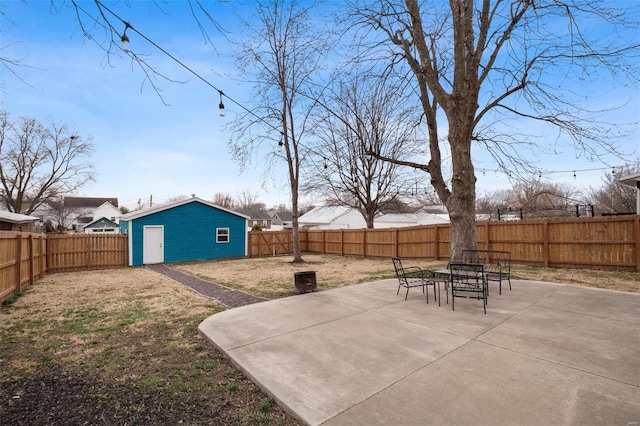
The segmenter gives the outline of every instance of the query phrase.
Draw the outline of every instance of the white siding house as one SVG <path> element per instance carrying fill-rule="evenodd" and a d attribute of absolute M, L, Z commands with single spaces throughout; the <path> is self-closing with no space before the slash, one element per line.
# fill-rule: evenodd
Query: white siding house
<path fill-rule="evenodd" d="M 299 218 L 299 226 L 310 229 L 359 229 L 366 228 L 366 222 L 360 212 L 355 209 L 343 206 L 327 206 L 323 207 L 317 207 L 313 209 Z M 450 222 L 448 214 L 444 213 L 433 213 L 422 211 L 415 213 L 391 213 L 381 214 L 375 217 L 374 222 L 374 228 L 393 228 L 446 223 Z"/>
<path fill-rule="evenodd" d="M 117 224 L 119 220 L 122 215 L 121 211 L 110 202 L 106 201 L 99 206 L 94 210 L 92 215 L 94 221 L 103 218 L 109 219 Z"/>
<path fill-rule="evenodd" d="M 298 220 L 299 226 L 311 229 L 357 229 L 366 228 L 366 223 L 362 215 L 355 209 L 343 206 L 324 206 L 320 207 L 316 207 L 303 215 Z"/>

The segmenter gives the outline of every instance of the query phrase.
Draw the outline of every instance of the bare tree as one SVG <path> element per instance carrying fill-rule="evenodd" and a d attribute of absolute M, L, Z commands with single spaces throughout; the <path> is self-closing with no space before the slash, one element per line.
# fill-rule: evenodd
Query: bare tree
<path fill-rule="evenodd" d="M 412 187 L 416 181 L 412 171 L 392 162 L 382 161 L 381 156 L 401 160 L 418 156 L 415 128 L 419 123 L 420 118 L 415 112 L 415 106 L 408 103 L 401 89 L 382 77 L 367 77 L 358 73 L 350 79 L 337 80 L 336 91 L 322 103 L 327 108 L 321 109 L 313 132 L 320 140 L 313 152 L 315 167 L 307 168 L 311 175 L 304 187 L 305 191 L 319 194 L 327 198 L 332 204 L 349 206 L 360 211 L 368 228 L 374 228 L 374 217 L 390 203 L 399 191 Z"/>
<path fill-rule="evenodd" d="M 602 122 L 597 111 L 585 111 L 585 104 L 595 87 L 602 87 L 605 72 L 609 81 L 624 85 L 637 85 L 637 79 L 633 71 L 639 48 L 637 40 L 623 41 L 616 36 L 625 29 L 638 27 L 633 14 L 625 14 L 625 10 L 608 7 L 603 1 L 571 0 L 565 2 L 522 0 L 451 0 L 447 3 L 424 3 L 417 0 L 380 0 L 355 7 L 355 16 L 361 28 L 384 38 L 374 40 L 371 56 L 384 57 L 396 68 L 403 64 L 409 68 L 425 115 L 430 158 L 425 164 L 415 162 L 412 166 L 430 173 L 431 182 L 450 214 L 452 254 L 454 258 L 462 249 L 477 247 L 475 219 L 476 179 L 472 151 L 481 148 L 489 152 L 499 166 L 527 173 L 536 167 L 529 161 L 531 150 L 540 147 L 525 132 L 507 131 L 505 124 L 508 118 L 539 123 L 538 127 L 549 126 L 575 144 L 577 154 L 592 158 L 607 154 L 618 154 L 614 142 L 619 134 L 616 127 Z M 584 97 L 562 82 L 559 78 L 598 83 L 585 86 Z M 443 147 L 438 135 L 441 120 L 446 120 L 447 138 Z M 581 26 L 598 21 L 601 31 L 584 31 Z M 451 155 L 450 170 L 444 170 L 446 153 Z"/>
<path fill-rule="evenodd" d="M 621 184 L 618 180 L 620 177 L 640 173 L 640 157 L 634 164 L 630 164 L 617 168 L 613 169 L 602 176 L 602 185 L 598 188 L 590 188 L 590 196 L 597 212 L 604 214 L 631 214 L 636 213 L 637 198 L 637 190 L 629 186 Z"/>
<path fill-rule="evenodd" d="M 494 220 L 498 218 L 497 212 L 499 208 L 510 205 L 511 190 L 501 189 L 503 190 L 487 191 L 476 198 L 476 213 L 485 216 L 487 219 Z"/>
<path fill-rule="evenodd" d="M 243 191 L 238 194 L 236 198 L 238 207 L 244 209 L 265 209 L 266 207 L 265 203 L 258 201 L 259 195 L 256 193 L 254 193 L 247 189 L 247 190 Z"/>
<path fill-rule="evenodd" d="M 65 124 L 59 124 L 52 120 L 48 125 L 44 125 L 33 118 L 23 117 L 14 123 L 7 112 L 0 112 L 0 198 L 10 212 L 30 214 L 44 203 L 71 194 L 88 182 L 94 179 L 92 164 L 87 161 L 93 151 L 92 137 L 83 138 Z"/>
<path fill-rule="evenodd" d="M 318 29 L 311 27 L 310 6 L 303 6 L 294 1 L 280 0 L 256 1 L 257 24 L 245 21 L 246 33 L 253 35 L 243 39 L 240 47 L 239 64 L 243 73 L 254 76 L 256 108 L 237 119 L 234 124 L 234 139 L 230 142 L 233 158 L 244 166 L 250 159 L 249 153 L 268 143 L 272 160 L 285 161 L 291 197 L 294 263 L 303 262 L 298 231 L 300 169 L 305 149 L 304 141 L 309 132 L 308 125 L 309 113 L 313 105 L 309 98 L 300 95 L 311 82 L 320 69 L 319 64 L 326 53 L 325 38 L 318 38 Z"/>
<path fill-rule="evenodd" d="M 225 193 L 217 192 L 214 196 L 213 203 L 220 206 L 225 208 L 232 209 L 236 207 L 236 204 L 234 199 L 229 193 Z"/>
<path fill-rule="evenodd" d="M 522 219 L 529 218 L 548 218 L 584 216 L 593 216 L 592 206 L 575 187 L 568 183 L 543 181 L 540 177 L 518 182 L 509 192 L 506 202 L 497 207 L 503 212 L 508 211 L 516 212 Z"/>
<path fill-rule="evenodd" d="M 61 197 L 47 201 L 48 213 L 53 217 L 53 221 L 49 220 L 52 226 L 55 222 L 55 228 L 51 229 L 51 231 L 60 232 L 65 232 L 71 228 L 74 220 L 83 212 L 81 210 L 73 209 L 66 207 L 64 201 L 64 197 Z M 49 227 L 45 227 L 46 230 Z"/>

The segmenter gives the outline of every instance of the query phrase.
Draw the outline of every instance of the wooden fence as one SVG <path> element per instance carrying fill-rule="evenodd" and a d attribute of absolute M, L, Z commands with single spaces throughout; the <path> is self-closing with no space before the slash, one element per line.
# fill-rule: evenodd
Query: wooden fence
<path fill-rule="evenodd" d="M 128 239 L 127 235 L 64 234 L 47 236 L 47 272 L 58 272 L 97 268 L 119 267 L 128 265 L 127 251 Z"/>
<path fill-rule="evenodd" d="M 42 277 L 46 273 L 78 270 L 96 268 L 118 267 L 127 265 L 127 235 L 101 235 L 83 234 L 71 235 L 67 234 L 59 235 L 50 235 L 10 232 L 0 232 L 0 301 L 22 292 L 26 286 L 32 284 L 36 278 Z"/>
<path fill-rule="evenodd" d="M 477 227 L 478 249 L 507 250 L 512 252 L 512 263 L 548 267 L 566 268 L 570 267 L 583 268 L 624 270 L 640 272 L 640 215 L 548 220 L 500 221 L 478 222 Z M 307 253 L 332 254 L 336 255 L 390 258 L 390 257 L 448 259 L 450 255 L 450 224 L 440 224 L 403 228 L 340 230 L 302 230 L 300 234 L 301 250 Z M 291 231 L 267 232 L 250 232 L 249 245 L 249 255 L 254 257 L 292 253 Z"/>
<path fill-rule="evenodd" d="M 33 284 L 36 278 L 43 276 L 46 271 L 46 236 L 40 234 L 9 232 L 2 232 L 0 235 L 0 301 L 4 300 L 14 294 L 19 293 L 28 285 Z"/>
<path fill-rule="evenodd" d="M 477 223 L 478 248 L 483 249 L 512 251 L 512 263 L 547 267 L 627 270 L 640 272 L 640 215 L 590 218 L 484 222 Z M 119 267 L 127 265 L 127 235 L 95 235 L 91 234 L 63 235 L 49 235 L 9 232 L 0 232 L 0 301 L 20 292 L 37 278 L 48 272 L 72 271 L 95 268 Z M 389 257 L 448 259 L 450 252 L 450 224 L 440 224 L 403 228 L 340 230 L 303 230 L 299 233 L 302 253 L 312 253 L 385 258 Z M 291 231 L 274 232 L 254 231 L 248 233 L 248 256 L 254 257 L 292 254 L 293 248 Z"/>

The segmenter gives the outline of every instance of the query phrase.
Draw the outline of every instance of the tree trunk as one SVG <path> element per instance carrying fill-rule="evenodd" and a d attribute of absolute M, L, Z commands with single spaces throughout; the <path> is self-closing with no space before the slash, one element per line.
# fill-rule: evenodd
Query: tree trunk
<path fill-rule="evenodd" d="M 304 262 L 301 251 L 299 233 L 299 228 L 298 219 L 299 215 L 298 206 L 298 195 L 297 190 L 292 192 L 292 228 L 293 250 L 293 263 L 302 263 Z"/>
<path fill-rule="evenodd" d="M 477 249 L 477 242 L 476 223 L 475 218 L 476 180 L 473 164 L 471 158 L 471 138 L 467 135 L 468 129 L 461 123 L 454 122 L 449 128 L 450 145 L 452 152 L 453 174 L 451 182 L 452 190 L 446 204 L 449 213 L 451 224 L 451 260 L 459 259 L 463 249 Z"/>

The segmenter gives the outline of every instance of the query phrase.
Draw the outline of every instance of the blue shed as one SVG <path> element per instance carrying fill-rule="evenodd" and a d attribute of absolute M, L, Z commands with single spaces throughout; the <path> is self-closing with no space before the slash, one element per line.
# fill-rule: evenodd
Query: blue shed
<path fill-rule="evenodd" d="M 128 234 L 129 267 L 146 264 L 167 263 L 187 261 L 242 257 L 247 255 L 247 217 L 198 198 L 191 198 L 161 205 L 148 209 L 135 211 L 122 216 L 119 223 L 121 233 Z"/>

